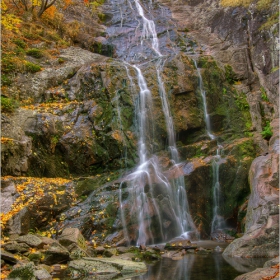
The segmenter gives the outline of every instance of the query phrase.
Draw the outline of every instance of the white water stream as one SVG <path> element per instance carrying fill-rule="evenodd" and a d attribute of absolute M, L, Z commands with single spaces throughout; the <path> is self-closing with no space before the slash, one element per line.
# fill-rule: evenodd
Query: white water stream
<path fill-rule="evenodd" d="M 157 235 L 157 241 L 166 241 L 170 234 L 166 234 L 171 222 L 166 220 L 166 216 L 172 217 L 172 222 L 171 230 L 174 236 L 183 235 L 187 236 L 187 231 L 196 231 L 194 223 L 190 214 L 183 175 L 170 181 L 166 177 L 160 167 L 158 157 L 152 154 L 154 142 L 153 138 L 154 132 L 153 107 L 151 92 L 148 87 L 144 76 L 139 65 L 129 65 L 134 68 L 136 73 L 139 92 L 136 102 L 136 121 L 139 135 L 138 148 L 139 164 L 135 171 L 126 177 L 120 187 L 120 201 L 121 217 L 125 238 L 130 242 L 130 237 L 131 233 L 129 227 L 132 219 L 137 219 L 138 228 L 137 231 L 137 245 L 150 243 L 154 243 L 154 233 L 156 227 Z M 159 48 L 159 44 L 154 22 L 146 18 L 144 11 L 139 0 L 134 0 L 137 11 L 142 20 L 142 31 L 141 44 L 148 43 L 148 47 L 153 49 L 157 58 L 156 69 L 158 84 L 158 89 L 165 118 L 170 158 L 173 164 L 174 169 L 178 168 L 179 159 L 175 136 L 173 121 L 164 84 L 161 77 L 161 72 L 165 62 Z M 122 190 L 124 182 L 128 189 L 129 193 L 130 209 L 126 209 L 126 204 L 122 199 Z M 136 92 L 136 83 L 132 83 L 132 77 L 128 74 L 131 85 Z"/>
<path fill-rule="evenodd" d="M 219 168 L 223 160 L 221 156 L 221 152 L 224 146 L 217 144 L 217 148 L 216 153 L 212 162 L 213 176 L 213 216 L 211 224 L 211 234 L 218 230 L 225 228 L 225 221 L 221 213 L 221 188 L 219 180 Z M 206 93 L 203 87 L 203 82 L 200 70 L 197 65 L 197 61 L 193 60 L 198 73 L 199 81 L 199 89 L 202 97 L 205 122 L 206 126 L 206 131 L 208 135 L 211 140 L 215 140 L 216 139 L 215 135 L 211 133 L 211 128 L 210 117 L 207 110 L 207 106 Z"/>

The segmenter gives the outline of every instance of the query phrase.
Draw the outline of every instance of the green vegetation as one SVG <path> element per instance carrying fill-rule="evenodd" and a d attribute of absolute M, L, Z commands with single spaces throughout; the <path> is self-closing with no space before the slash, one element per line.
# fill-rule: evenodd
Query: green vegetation
<path fill-rule="evenodd" d="M 4 74 L 2 74 L 1 77 L 1 85 L 4 86 L 8 86 L 12 84 L 12 80 L 10 79 L 8 75 Z"/>
<path fill-rule="evenodd" d="M 257 9 L 260 10 L 264 10 L 270 8 L 272 3 L 273 3 L 273 0 L 258 0 L 257 3 Z"/>
<path fill-rule="evenodd" d="M 273 25 L 278 23 L 279 19 L 279 10 L 278 12 L 270 16 L 264 24 L 263 23 L 259 29 L 260 30 L 266 30 L 272 27 Z"/>
<path fill-rule="evenodd" d="M 14 110 L 18 107 L 18 103 L 14 100 L 13 99 L 2 96 L 1 97 L 1 108 L 2 112 L 6 112 L 10 113 L 14 112 Z"/>
<path fill-rule="evenodd" d="M 16 268 L 9 274 L 9 278 L 22 279 L 26 280 L 30 280 L 34 279 L 34 276 L 32 267 L 29 265 L 24 266 L 26 267 L 20 267 Z"/>
<path fill-rule="evenodd" d="M 23 49 L 25 49 L 27 45 L 26 44 L 24 41 L 18 38 L 15 38 L 13 41 L 17 46 Z"/>
<path fill-rule="evenodd" d="M 234 84 L 237 80 L 236 75 L 233 70 L 231 66 L 229 65 L 225 65 L 225 73 L 226 79 L 229 84 Z"/>
<path fill-rule="evenodd" d="M 266 125 L 261 133 L 262 137 L 267 140 L 269 140 L 272 136 L 273 134 L 272 129 L 270 125 L 270 122 L 268 121 L 267 120 Z"/>
<path fill-rule="evenodd" d="M 28 49 L 26 52 L 26 54 L 35 58 L 42 58 L 44 55 L 42 51 L 42 50 L 35 48 L 30 48 L 32 49 Z"/>
<path fill-rule="evenodd" d="M 220 1 L 221 5 L 228 7 L 226 6 L 233 7 L 242 6 L 247 7 L 254 2 L 256 2 L 253 0 L 222 0 Z M 257 3 L 257 9 L 260 10 L 264 10 L 270 8 L 271 4 L 272 4 L 273 0 L 258 0 Z"/>
<path fill-rule="evenodd" d="M 58 63 L 60 64 L 62 64 L 66 61 L 62 58 L 58 58 Z"/>
<path fill-rule="evenodd" d="M 261 93 L 261 97 L 263 101 L 267 101 L 268 103 L 269 100 L 266 93 L 265 89 L 262 87 L 260 89 Z"/>
<path fill-rule="evenodd" d="M 277 67 L 273 67 L 270 72 L 272 73 L 279 70 L 279 66 L 275 66 Z"/>
<path fill-rule="evenodd" d="M 40 65 L 29 62 L 26 62 L 25 64 L 25 68 L 27 72 L 35 73 L 41 70 L 41 66 Z"/>
<path fill-rule="evenodd" d="M 236 103 L 239 109 L 242 110 L 242 111 L 247 110 L 249 109 L 249 105 L 246 99 L 246 94 L 242 92 L 243 93 L 237 94 L 236 92 L 235 99 Z"/>

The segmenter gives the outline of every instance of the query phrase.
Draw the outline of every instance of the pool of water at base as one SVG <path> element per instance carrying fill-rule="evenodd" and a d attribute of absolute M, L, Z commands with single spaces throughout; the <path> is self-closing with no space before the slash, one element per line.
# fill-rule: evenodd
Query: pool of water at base
<path fill-rule="evenodd" d="M 180 260 L 173 260 L 169 258 L 164 258 L 154 264 L 147 264 L 148 270 L 146 274 L 130 278 L 132 280 L 232 280 L 236 277 L 244 273 L 252 271 L 258 267 L 262 267 L 263 265 L 268 259 L 259 258 L 255 259 L 248 259 L 240 258 L 224 257 L 219 251 L 207 254 L 200 254 L 188 253 Z M 226 247 L 222 245 L 219 247 Z"/>

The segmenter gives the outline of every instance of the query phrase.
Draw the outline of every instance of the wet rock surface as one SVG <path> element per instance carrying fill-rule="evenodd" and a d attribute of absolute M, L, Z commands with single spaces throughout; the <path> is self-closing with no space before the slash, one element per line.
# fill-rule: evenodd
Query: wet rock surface
<path fill-rule="evenodd" d="M 78 236 L 79 241 L 71 240 L 72 244 L 65 247 L 59 244 L 58 240 L 44 237 L 30 234 L 21 236 L 19 242 L 25 242 L 32 243 L 32 248 L 28 247 L 27 251 L 18 249 L 22 244 L 15 241 L 6 242 L 3 247 L 8 248 L 11 253 L 1 249 L 1 258 L 4 262 L 2 265 L 6 276 L 7 265 L 14 265 L 6 279 L 30 279 L 52 279 L 56 277 L 68 277 L 72 278 L 83 277 L 96 277 L 105 275 L 106 279 L 122 279 L 122 277 L 131 277 L 135 275 L 143 274 L 147 270 L 145 264 L 140 260 L 155 259 L 160 259 L 159 251 L 155 251 L 150 248 L 142 252 L 137 248 L 114 248 L 106 244 L 98 247 L 88 243 L 87 248 L 81 251 L 73 259 L 73 244 L 80 244 L 83 237 L 78 228 L 68 228 L 63 231 L 61 240 L 65 240 L 68 233 L 75 231 L 74 238 Z M 43 242 L 32 242 L 29 240 L 40 240 Z M 41 243 L 50 243 L 42 247 Z M 103 253 L 107 252 L 111 251 L 110 255 Z M 130 251 L 126 255 L 121 253 Z M 93 258 L 94 255 L 99 258 Z M 85 255 L 81 254 L 83 251 Z"/>
<path fill-rule="evenodd" d="M 278 255 L 279 247 L 279 209 L 278 205 L 279 197 L 279 187 L 277 183 L 279 175 L 279 151 L 275 151 L 275 149 L 270 148 L 271 152 L 264 156 L 256 158 L 253 162 L 250 169 L 250 183 L 251 193 L 247 207 L 245 235 L 241 238 L 236 240 L 225 250 L 224 254 L 232 256 L 247 257 L 274 257 Z M 279 127 L 275 121 L 274 130 L 275 135 L 278 135 Z M 271 143 L 275 143 L 276 139 Z"/>

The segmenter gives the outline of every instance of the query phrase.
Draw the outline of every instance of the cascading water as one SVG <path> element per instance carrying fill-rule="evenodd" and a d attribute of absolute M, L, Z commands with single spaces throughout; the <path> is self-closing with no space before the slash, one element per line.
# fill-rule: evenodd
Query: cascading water
<path fill-rule="evenodd" d="M 139 164 L 135 171 L 127 176 L 120 185 L 120 208 L 121 219 L 124 231 L 124 238 L 129 242 L 134 239 L 137 245 L 165 241 L 169 238 L 185 234 L 189 231 L 196 231 L 194 223 L 190 215 L 185 188 L 184 177 L 180 176 L 169 181 L 160 167 L 158 157 L 152 154 L 154 142 L 154 128 L 152 96 L 139 65 L 129 65 L 134 69 L 136 73 L 139 92 L 136 102 L 136 123 L 138 127 L 139 135 L 138 148 Z M 159 48 L 159 44 L 154 22 L 146 18 L 143 8 L 138 0 L 134 0 L 137 11 L 142 20 L 142 28 L 141 45 L 146 45 L 153 50 L 157 60 L 156 67 L 159 93 L 165 118 L 170 157 L 174 169 L 178 168 L 179 157 L 176 145 L 173 122 L 164 85 L 161 76 L 161 72 L 165 62 Z M 122 190 L 123 186 L 127 187 L 129 195 L 125 202 L 122 198 Z M 131 227 L 132 221 L 137 220 L 138 226 L 136 230 Z M 130 85 L 134 87 L 134 91 L 136 91 L 136 83 L 132 82 L 132 78 L 129 74 Z M 125 66 L 128 74 L 128 67 Z"/>
<path fill-rule="evenodd" d="M 143 21 L 142 37 L 141 44 L 143 44 L 143 40 L 149 39 L 152 38 L 152 48 L 156 53 L 158 56 L 162 56 L 159 49 L 159 44 L 156 31 L 155 25 L 154 21 L 150 20 L 147 19 L 144 14 L 144 11 L 138 0 L 134 0 L 137 10 Z"/>
<path fill-rule="evenodd" d="M 214 140 L 215 138 L 215 137 L 211 132 L 210 118 L 207 110 L 206 93 L 203 87 L 203 82 L 202 77 L 200 71 L 200 70 L 197 65 L 197 63 L 194 59 L 195 68 L 196 67 L 199 79 L 199 90 L 201 94 L 203 102 L 203 108 L 205 121 L 206 127 L 206 131 L 211 140 Z"/>
<path fill-rule="evenodd" d="M 179 161 L 178 151 L 176 145 L 173 121 L 169 104 L 167 96 L 165 89 L 164 84 L 161 77 L 161 72 L 165 62 L 164 60 L 160 59 L 156 65 L 157 76 L 160 96 L 162 102 L 162 106 L 165 118 L 166 125 L 168 134 L 168 142 L 170 154 L 172 159 L 175 166 Z M 189 211 L 188 201 L 186 195 L 185 188 L 185 184 L 183 176 L 179 176 L 181 177 L 176 178 L 174 184 L 173 190 L 177 192 L 174 196 L 176 199 L 176 209 L 179 216 L 179 219 L 181 223 L 181 230 L 183 234 L 189 230 L 194 230 L 195 226 Z"/>
<path fill-rule="evenodd" d="M 222 196 L 221 191 L 221 187 L 219 181 L 219 168 L 223 160 L 221 156 L 221 152 L 223 148 L 222 145 L 217 144 L 217 148 L 216 153 L 212 162 L 213 176 L 213 218 L 211 224 L 211 235 L 218 230 L 225 228 L 225 221 L 221 214 L 221 198 Z M 206 126 L 206 131 L 211 140 L 215 140 L 217 138 L 211 132 L 211 127 L 210 118 L 207 110 L 206 93 L 203 87 L 203 82 L 201 74 L 196 61 L 194 60 L 195 67 L 196 67 L 199 79 L 199 89 L 202 97 L 203 103 L 204 114 Z"/>
<path fill-rule="evenodd" d="M 221 156 L 221 152 L 223 148 L 221 145 L 218 145 L 216 152 L 216 155 L 212 163 L 213 169 L 213 196 L 214 202 L 213 217 L 211 225 L 211 233 L 213 233 L 217 231 L 218 230 L 225 228 L 225 223 L 224 219 L 221 215 L 221 192 L 219 180 L 219 168 L 221 163 L 223 163 L 223 160 Z"/>

